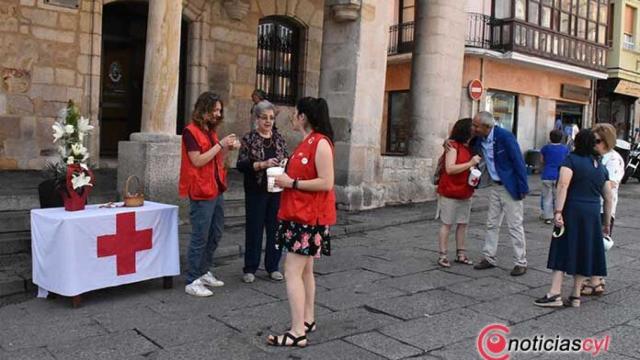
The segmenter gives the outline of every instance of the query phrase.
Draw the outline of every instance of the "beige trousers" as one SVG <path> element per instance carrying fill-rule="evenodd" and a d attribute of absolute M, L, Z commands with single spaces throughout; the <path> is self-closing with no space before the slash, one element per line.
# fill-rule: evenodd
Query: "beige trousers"
<path fill-rule="evenodd" d="M 503 185 L 492 185 L 489 201 L 489 207 L 487 223 L 487 232 L 483 252 L 485 259 L 492 264 L 496 266 L 496 255 L 498 246 L 500 229 L 504 218 L 506 217 L 508 228 L 509 236 L 511 240 L 514 252 L 514 261 L 515 265 L 527 267 L 526 252 L 526 245 L 523 221 L 523 214 L 524 206 L 522 200 L 514 200 Z"/>

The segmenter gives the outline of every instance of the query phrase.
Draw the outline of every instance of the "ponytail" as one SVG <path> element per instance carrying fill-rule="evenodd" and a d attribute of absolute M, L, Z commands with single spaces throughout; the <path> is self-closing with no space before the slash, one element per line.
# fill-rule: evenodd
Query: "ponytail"
<path fill-rule="evenodd" d="M 317 132 L 327 137 L 333 144 L 334 140 L 334 135 L 330 120 L 328 104 L 324 98 L 318 98 L 306 97 L 299 100 L 296 107 L 297 107 L 298 112 L 305 115 L 312 129 Z"/>

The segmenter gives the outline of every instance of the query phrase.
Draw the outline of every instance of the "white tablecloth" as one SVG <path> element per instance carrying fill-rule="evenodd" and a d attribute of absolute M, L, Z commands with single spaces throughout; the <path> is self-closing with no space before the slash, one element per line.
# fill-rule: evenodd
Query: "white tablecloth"
<path fill-rule="evenodd" d="M 179 274 L 178 207 L 146 201 L 144 206 L 136 208 L 100 208 L 96 205 L 87 206 L 84 211 L 67 212 L 62 208 L 31 210 L 32 260 L 33 281 L 39 288 L 39 296 L 46 296 L 47 290 L 64 296 L 75 296 L 93 290 L 167 276 L 175 276 Z"/>

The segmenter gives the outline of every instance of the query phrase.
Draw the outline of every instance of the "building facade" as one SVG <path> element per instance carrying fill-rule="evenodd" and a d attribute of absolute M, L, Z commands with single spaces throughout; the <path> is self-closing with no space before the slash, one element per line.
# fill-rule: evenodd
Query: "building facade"
<path fill-rule="evenodd" d="M 617 0 L 611 2 L 610 7 L 611 31 L 608 36 L 608 40 L 611 46 L 607 62 L 608 79 L 599 81 L 597 85 L 597 98 L 596 121 L 610 123 L 616 127 L 619 139 L 628 140 L 633 135 L 634 131 L 639 125 L 637 108 L 640 95 L 640 43 L 637 35 L 640 30 L 640 23 L 638 19 L 638 10 L 640 6 L 640 1 L 630 0 Z"/>

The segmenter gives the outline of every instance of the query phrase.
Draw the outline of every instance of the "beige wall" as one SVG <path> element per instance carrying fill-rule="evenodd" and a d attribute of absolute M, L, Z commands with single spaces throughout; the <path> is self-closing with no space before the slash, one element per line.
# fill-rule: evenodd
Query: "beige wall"
<path fill-rule="evenodd" d="M 84 94 L 88 92 L 90 67 L 88 56 L 82 56 L 91 52 L 91 0 L 82 0 L 79 11 L 44 5 L 41 0 L 0 0 L 0 169 L 40 169 L 55 150 L 52 144 L 51 126 L 58 112 L 70 98 L 81 106 L 86 114 Z"/>

